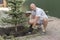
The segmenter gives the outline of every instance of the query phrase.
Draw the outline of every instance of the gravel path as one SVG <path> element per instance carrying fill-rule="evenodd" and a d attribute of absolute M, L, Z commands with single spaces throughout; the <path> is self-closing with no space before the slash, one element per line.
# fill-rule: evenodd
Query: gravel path
<path fill-rule="evenodd" d="M 17 40 L 60 40 L 60 19 L 54 17 L 50 17 L 49 20 L 51 20 L 48 24 L 47 28 L 47 32 L 46 35 L 42 35 L 38 33 L 39 34 L 32 35 L 21 37 L 17 37 Z"/>

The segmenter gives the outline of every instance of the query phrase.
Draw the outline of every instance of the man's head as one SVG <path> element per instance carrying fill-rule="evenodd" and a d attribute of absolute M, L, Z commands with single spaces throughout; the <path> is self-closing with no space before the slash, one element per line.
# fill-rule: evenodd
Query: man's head
<path fill-rule="evenodd" d="M 36 8 L 36 5 L 33 3 L 30 4 L 30 9 L 33 10 L 37 9 Z"/>

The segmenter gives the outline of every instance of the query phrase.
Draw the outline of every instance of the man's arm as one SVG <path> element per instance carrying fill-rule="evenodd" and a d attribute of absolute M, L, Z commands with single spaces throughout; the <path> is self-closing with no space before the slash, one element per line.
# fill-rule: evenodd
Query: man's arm
<path fill-rule="evenodd" d="M 33 27 L 38 23 L 36 22 L 40 19 L 41 13 L 41 11 L 40 10 L 36 10 L 36 15 L 34 21 Z"/>
<path fill-rule="evenodd" d="M 37 21 L 38 21 L 40 17 L 38 16 L 36 16 L 34 20 L 34 21 L 33 27 L 35 27 L 37 23 Z"/>

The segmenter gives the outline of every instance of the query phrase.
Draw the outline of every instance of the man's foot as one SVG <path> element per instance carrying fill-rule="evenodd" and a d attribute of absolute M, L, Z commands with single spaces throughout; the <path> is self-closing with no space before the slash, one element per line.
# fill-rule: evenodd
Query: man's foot
<path fill-rule="evenodd" d="M 29 35 L 33 33 L 31 32 L 26 33 Z"/>
<path fill-rule="evenodd" d="M 33 28 L 29 28 L 27 33 L 30 34 L 32 34 L 33 30 Z"/>
<path fill-rule="evenodd" d="M 46 34 L 46 30 L 42 30 L 42 34 Z"/>

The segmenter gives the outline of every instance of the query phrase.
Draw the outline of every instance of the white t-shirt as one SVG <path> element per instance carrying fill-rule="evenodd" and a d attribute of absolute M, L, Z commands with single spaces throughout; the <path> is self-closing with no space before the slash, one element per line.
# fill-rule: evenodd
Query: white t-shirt
<path fill-rule="evenodd" d="M 48 17 L 44 11 L 43 9 L 36 7 L 36 10 L 35 11 L 33 10 L 31 15 L 34 16 L 39 16 L 41 21 L 42 20 L 44 19 L 42 18 L 47 18 L 48 20 Z"/>

